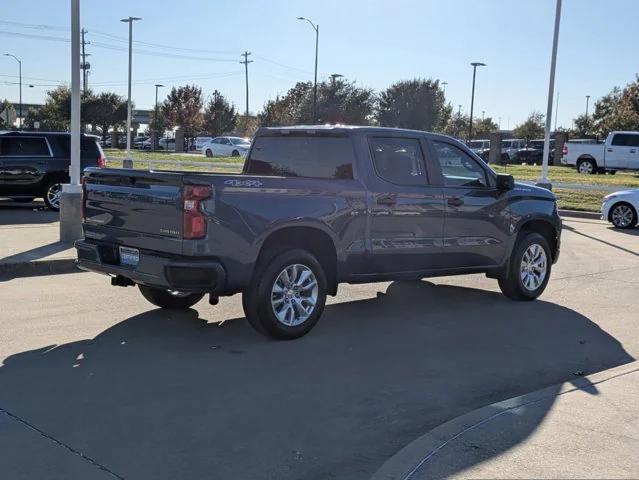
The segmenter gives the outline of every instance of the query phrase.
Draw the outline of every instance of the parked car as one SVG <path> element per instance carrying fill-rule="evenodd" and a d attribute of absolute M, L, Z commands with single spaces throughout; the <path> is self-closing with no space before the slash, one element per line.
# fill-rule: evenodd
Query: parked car
<path fill-rule="evenodd" d="M 201 150 L 207 157 L 220 156 L 246 156 L 251 144 L 249 140 L 239 137 L 221 136 L 223 137 L 216 137 L 204 144 Z"/>
<path fill-rule="evenodd" d="M 144 144 L 147 140 L 150 140 L 150 138 L 146 136 L 136 136 L 133 140 L 132 144 L 132 148 L 138 149 L 142 149 Z"/>
<path fill-rule="evenodd" d="M 195 138 L 194 143 L 194 148 L 192 148 L 198 152 L 202 152 L 202 147 L 207 143 L 213 139 L 213 137 L 209 136 L 200 136 Z"/>
<path fill-rule="evenodd" d="M 162 137 L 158 141 L 158 145 L 157 150 L 164 150 L 175 151 L 175 138 Z M 152 145 L 151 138 L 147 138 L 142 144 L 142 150 L 152 150 Z"/>
<path fill-rule="evenodd" d="M 544 139 L 540 139 L 538 140 L 532 140 L 527 143 L 525 147 L 518 150 L 516 156 L 516 161 L 530 165 L 535 164 L 541 164 L 543 160 Z M 554 158 L 555 139 L 550 139 L 549 163 L 552 163 Z"/>
<path fill-rule="evenodd" d="M 591 174 L 607 172 L 614 173 L 618 170 L 639 170 L 639 132 L 631 132 L 615 131 L 608 134 L 604 144 L 581 144 L 569 142 L 564 145 L 561 163 L 567 165 L 576 166 L 578 172 L 584 174 Z"/>
<path fill-rule="evenodd" d="M 80 268 L 110 275 L 113 286 L 137 285 L 145 299 L 162 308 L 189 308 L 209 293 L 211 304 L 216 304 L 219 296 L 242 292 L 245 314 L 256 330 L 277 338 L 295 338 L 304 335 L 319 321 L 327 295 L 335 295 L 339 284 L 395 280 L 416 280 L 431 276 L 482 272 L 497 280 L 503 293 L 513 300 L 531 300 L 543 293 L 559 254 L 561 226 L 554 194 L 546 189 L 516 184 L 511 175 L 497 174 L 464 145 L 446 136 L 410 130 L 374 127 L 309 126 L 259 129 L 241 174 L 100 169 L 87 169 L 84 185 L 84 239 L 75 243 Z"/>
<path fill-rule="evenodd" d="M 502 160 L 508 163 L 512 163 L 517 161 L 517 154 L 518 150 L 525 147 L 526 143 L 525 139 L 506 139 L 502 141 L 501 148 Z"/>
<path fill-rule="evenodd" d="M 630 189 L 612 193 L 604 197 L 602 205 L 602 219 L 612 223 L 616 228 L 625 229 L 635 227 L 639 221 L 638 215 L 639 209 L 639 189 Z"/>
<path fill-rule="evenodd" d="M 16 202 L 29 202 L 36 198 L 43 198 L 47 206 L 53 210 L 59 210 L 61 185 L 69 182 L 70 152 L 70 133 L 24 132 L 8 132 L 0 134 L 0 196 L 12 198 Z M 105 158 L 96 136 L 81 134 L 81 167 L 105 167 Z"/>
<path fill-rule="evenodd" d="M 490 150 L 490 140 L 472 140 L 467 144 L 470 149 L 481 158 L 484 162 L 488 163 L 489 154 Z"/>

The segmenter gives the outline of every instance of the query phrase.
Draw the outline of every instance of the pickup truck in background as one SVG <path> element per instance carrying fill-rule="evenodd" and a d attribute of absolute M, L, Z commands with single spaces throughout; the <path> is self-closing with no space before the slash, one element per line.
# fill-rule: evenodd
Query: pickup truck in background
<path fill-rule="evenodd" d="M 145 299 L 162 308 L 190 308 L 208 294 L 210 304 L 216 304 L 219 296 L 242 293 L 245 316 L 258 331 L 276 338 L 289 339 L 305 335 L 321 317 L 327 295 L 336 295 L 339 284 L 399 280 L 417 280 L 427 277 L 481 272 L 498 280 L 502 293 L 514 300 L 533 300 L 543 292 L 559 254 L 561 223 L 552 191 L 515 183 L 511 175 L 497 174 L 463 144 L 449 137 L 417 131 L 372 127 L 316 126 L 310 127 L 261 128 L 256 134 L 241 174 L 226 174 L 89 168 L 83 182 L 84 239 L 75 243 L 80 268 L 110 275 L 113 286 L 138 286 Z"/>
<path fill-rule="evenodd" d="M 609 133 L 604 143 L 593 144 L 589 143 L 575 143 L 568 141 L 564 146 L 562 154 L 561 164 L 575 166 L 580 174 L 592 174 L 608 172 L 613 174 L 618 170 L 639 170 L 639 132 L 626 132 L 616 131 Z"/>

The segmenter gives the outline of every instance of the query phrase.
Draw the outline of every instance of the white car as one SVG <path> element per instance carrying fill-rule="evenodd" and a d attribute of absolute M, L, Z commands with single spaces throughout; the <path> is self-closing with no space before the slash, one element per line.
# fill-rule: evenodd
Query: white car
<path fill-rule="evenodd" d="M 602 219 L 611 222 L 616 228 L 625 229 L 634 227 L 638 222 L 639 202 L 639 189 L 630 189 L 612 193 L 604 197 L 602 205 Z"/>
<path fill-rule="evenodd" d="M 200 136 L 195 138 L 194 149 L 198 151 L 199 152 L 201 152 L 204 145 L 211 141 L 214 137 L 206 136 Z"/>
<path fill-rule="evenodd" d="M 204 144 L 200 150 L 204 154 L 208 157 L 219 156 L 246 156 L 250 148 L 251 142 L 247 139 L 239 137 L 222 136 L 214 138 Z"/>

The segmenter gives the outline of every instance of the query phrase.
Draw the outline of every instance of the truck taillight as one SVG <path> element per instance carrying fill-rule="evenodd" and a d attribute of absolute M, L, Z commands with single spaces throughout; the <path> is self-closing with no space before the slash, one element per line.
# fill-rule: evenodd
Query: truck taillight
<path fill-rule="evenodd" d="M 86 217 L 86 178 L 83 176 L 81 180 L 81 217 L 83 221 Z"/>
<path fill-rule="evenodd" d="M 183 239 L 195 239 L 202 238 L 206 235 L 207 227 L 207 222 L 206 217 L 201 211 L 201 202 L 212 196 L 212 189 L 210 186 L 196 185 L 187 185 L 184 187 L 183 206 Z"/>
<path fill-rule="evenodd" d="M 568 154 L 568 148 L 566 144 L 564 144 L 563 147 L 562 151 L 562 155 L 565 156 Z"/>
<path fill-rule="evenodd" d="M 106 159 L 103 153 L 101 151 L 100 153 L 97 160 L 97 166 L 100 168 L 105 168 L 106 166 Z"/>

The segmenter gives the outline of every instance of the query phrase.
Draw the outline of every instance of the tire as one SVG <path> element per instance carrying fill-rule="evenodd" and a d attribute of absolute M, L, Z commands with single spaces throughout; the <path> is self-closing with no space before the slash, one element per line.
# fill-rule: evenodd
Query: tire
<path fill-rule="evenodd" d="M 59 211 L 60 207 L 60 198 L 62 191 L 62 187 L 63 181 L 59 179 L 49 179 L 45 184 L 43 191 L 43 197 L 44 201 L 48 208 L 54 211 Z"/>
<path fill-rule="evenodd" d="M 633 228 L 638 222 L 637 210 L 631 204 L 624 202 L 620 202 L 611 207 L 608 220 L 612 223 L 615 228 L 622 229 L 626 229 Z"/>
<path fill-rule="evenodd" d="M 580 174 L 597 174 L 597 167 L 595 161 L 591 159 L 584 159 L 578 161 L 576 166 L 577 170 Z"/>
<path fill-rule="evenodd" d="M 608 170 L 607 174 L 608 173 L 610 175 L 614 175 L 616 174 L 616 170 Z"/>
<path fill-rule="evenodd" d="M 519 238 L 508 261 L 506 272 L 498 280 L 499 286 L 503 294 L 512 300 L 521 301 L 528 301 L 533 300 L 540 296 L 546 287 L 550 277 L 552 265 L 552 255 L 547 241 L 540 233 L 528 232 Z M 535 262 L 539 262 L 539 268 L 543 262 L 544 269 L 543 278 L 540 269 L 533 266 Z"/>
<path fill-rule="evenodd" d="M 194 305 L 202 299 L 205 294 L 197 293 L 191 293 L 173 292 L 168 290 L 146 286 L 138 284 L 139 289 L 144 298 L 152 304 L 164 309 L 187 309 Z"/>
<path fill-rule="evenodd" d="M 34 199 L 34 197 L 24 198 L 26 197 L 21 197 L 19 198 L 12 198 L 12 202 L 13 201 L 17 203 L 29 203 L 33 201 Z"/>
<path fill-rule="evenodd" d="M 208 148 L 205 152 L 206 157 L 210 157 L 209 158 L 213 157 L 212 151 L 209 149 Z"/>
<path fill-rule="evenodd" d="M 318 321 L 323 311 L 326 299 L 327 285 L 325 274 L 317 259 L 309 252 L 299 249 L 293 249 L 276 254 L 272 257 L 266 256 L 266 261 L 257 266 L 251 285 L 243 294 L 243 306 L 247 320 L 260 333 L 278 339 L 288 340 L 301 337 L 309 332 Z M 293 289 L 286 285 L 286 278 L 291 278 Z"/>
<path fill-rule="evenodd" d="M 239 151 L 237 150 L 233 150 L 231 154 L 232 157 L 236 157 L 240 156 Z"/>

